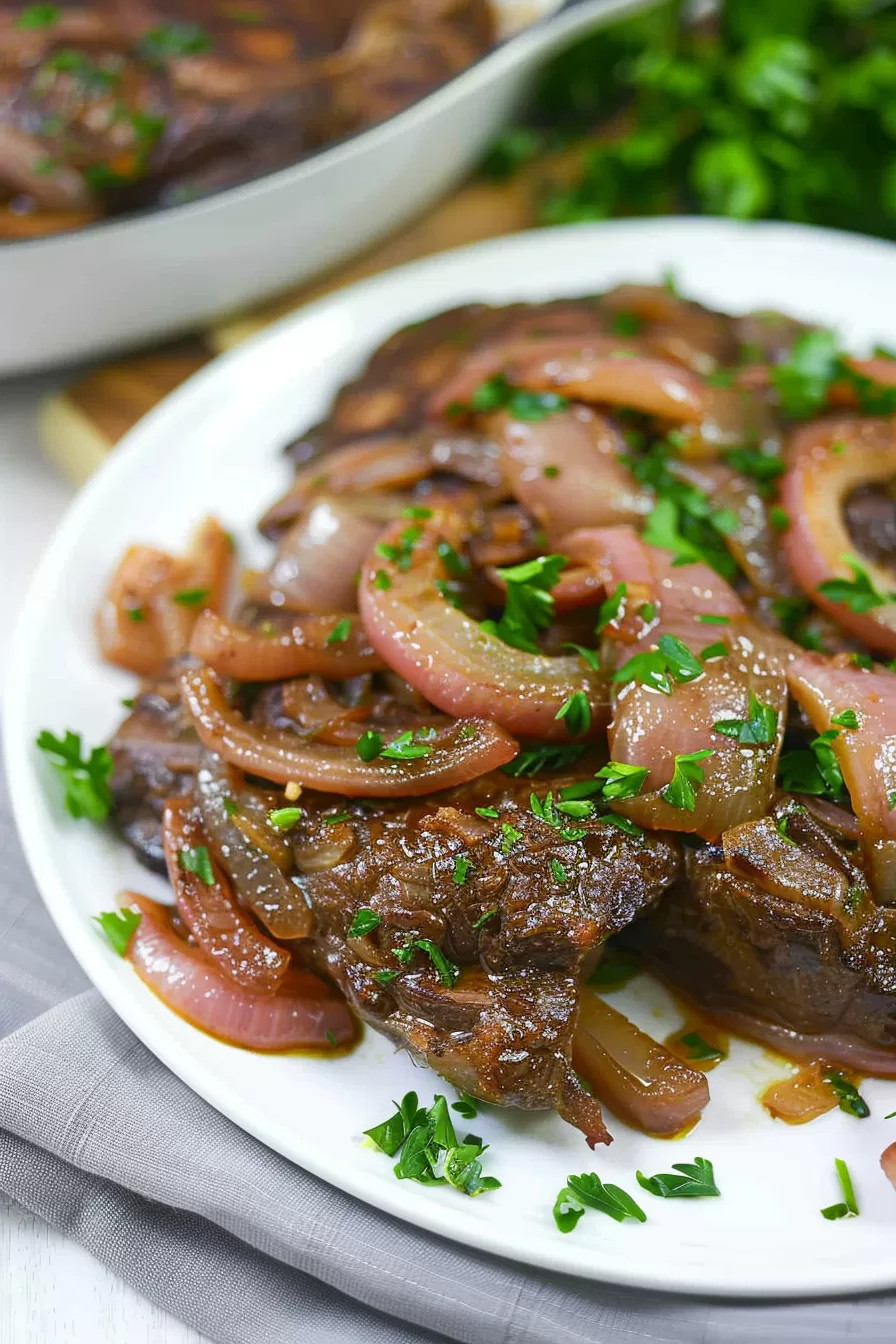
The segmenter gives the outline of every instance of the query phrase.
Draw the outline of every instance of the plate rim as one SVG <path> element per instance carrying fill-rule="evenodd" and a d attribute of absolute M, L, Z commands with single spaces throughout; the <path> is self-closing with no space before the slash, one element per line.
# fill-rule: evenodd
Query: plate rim
<path fill-rule="evenodd" d="M 594 1273 L 564 1258 L 561 1238 L 554 1253 L 537 1246 L 525 1258 L 496 1246 L 493 1224 L 464 1219 L 448 1205 L 408 1202 L 406 1182 L 372 1188 L 348 1171 L 336 1171 L 309 1149 L 299 1159 L 265 1134 L 263 1119 L 242 1113 L 203 1060 L 193 1060 L 174 1035 L 156 1027 L 140 996 L 124 991 L 105 952 L 55 872 L 29 795 L 42 789 L 33 758 L 33 745 L 22 724 L 31 647 L 40 634 L 42 593 L 54 580 L 69 549 L 75 545 L 97 500 L 130 474 L 132 465 L 173 421 L 217 384 L 224 385 L 234 364 L 262 356 L 267 345 L 288 342 L 294 333 L 317 323 L 328 314 L 375 297 L 399 281 L 412 280 L 443 269 L 462 269 L 467 261 L 498 252 L 525 253 L 561 247 L 564 234 L 591 235 L 597 240 L 661 230 L 668 236 L 688 230 L 733 238 L 813 238 L 896 258 L 896 245 L 856 234 L 801 225 L 744 222 L 682 216 L 534 230 L 457 249 L 395 268 L 323 297 L 286 316 L 199 371 L 132 428 L 96 474 L 75 496 L 32 577 L 14 627 L 3 708 L 4 759 L 17 832 L 40 895 L 63 939 L 92 984 L 146 1047 L 192 1090 L 254 1138 L 317 1177 L 365 1203 L 428 1231 L 502 1258 L 518 1266 L 557 1272 L 590 1282 L 709 1298 L 793 1300 L 800 1297 L 827 1298 L 896 1288 L 896 1271 L 854 1264 L 832 1285 L 799 1273 L 788 1275 L 788 1283 L 767 1281 L 734 1284 L 674 1268 L 674 1277 L 655 1262 L 646 1274 L 641 1267 L 645 1257 L 636 1253 Z"/>

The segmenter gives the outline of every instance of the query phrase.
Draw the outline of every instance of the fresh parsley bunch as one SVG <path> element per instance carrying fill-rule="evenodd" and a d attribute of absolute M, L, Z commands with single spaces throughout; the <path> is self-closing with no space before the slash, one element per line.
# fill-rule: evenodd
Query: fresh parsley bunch
<path fill-rule="evenodd" d="M 696 25 L 684 21 L 684 5 L 677 0 L 584 39 L 558 57 L 546 70 L 525 124 L 510 130 L 493 146 L 485 166 L 490 176 L 506 176 L 540 151 L 580 138 L 584 148 L 572 178 L 550 190 L 540 202 L 541 222 L 556 224 L 622 215 L 698 212 L 743 218 L 772 217 L 896 237 L 896 4 L 871 0 L 722 0 L 716 15 Z"/>

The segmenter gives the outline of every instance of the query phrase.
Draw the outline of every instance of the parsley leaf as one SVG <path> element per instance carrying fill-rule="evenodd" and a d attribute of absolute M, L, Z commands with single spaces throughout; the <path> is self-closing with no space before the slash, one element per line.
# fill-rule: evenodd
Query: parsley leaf
<path fill-rule="evenodd" d="M 696 1061 L 703 1061 L 720 1060 L 726 1058 L 726 1052 L 710 1044 L 697 1031 L 689 1031 L 677 1037 L 678 1041 L 687 1048 L 689 1059 Z"/>
<path fill-rule="evenodd" d="M 870 1109 L 856 1088 L 842 1072 L 832 1069 L 827 1069 L 823 1075 L 824 1079 L 831 1087 L 838 1099 L 839 1109 L 858 1118 L 866 1118 L 870 1116 Z"/>
<path fill-rule="evenodd" d="M 641 964 L 632 954 L 621 950 L 612 950 L 605 953 L 587 980 L 589 986 L 605 991 L 622 987 L 641 971 Z"/>
<path fill-rule="evenodd" d="M 288 830 L 295 826 L 303 814 L 303 809 L 296 806 L 292 806 L 272 810 L 268 814 L 268 820 L 271 826 L 278 830 Z"/>
<path fill-rule="evenodd" d="M 510 416 L 518 420 L 534 422 L 540 421 L 559 411 L 568 408 L 568 399 L 554 392 L 535 392 L 516 387 L 510 383 L 503 373 L 499 373 L 479 384 L 474 390 L 468 406 L 459 405 L 451 409 L 456 413 L 470 411 L 481 413 L 506 410 Z"/>
<path fill-rule="evenodd" d="M 21 11 L 16 20 L 14 27 L 21 30 L 29 30 L 38 29 L 55 25 L 61 17 L 61 8 L 54 4 L 34 4 Z"/>
<path fill-rule="evenodd" d="M 717 721 L 713 726 L 715 731 L 734 739 L 739 745 L 771 745 L 776 739 L 778 723 L 778 713 L 772 706 L 760 702 L 751 690 L 747 720 L 734 719 Z"/>
<path fill-rule="evenodd" d="M 361 908 L 355 913 L 347 934 L 347 938 L 358 938 L 363 937 L 377 928 L 381 923 L 381 917 L 369 908 Z"/>
<path fill-rule="evenodd" d="M 583 1173 L 577 1176 L 570 1175 L 564 1188 L 558 1195 L 554 1205 L 554 1216 L 557 1227 L 562 1232 L 569 1232 L 574 1228 L 587 1208 L 602 1212 L 619 1223 L 631 1218 L 642 1223 L 647 1221 L 647 1216 L 637 1203 L 620 1187 L 604 1182 L 594 1173 Z"/>
<path fill-rule="evenodd" d="M 73 818 L 80 819 L 85 818 L 99 822 L 106 819 L 111 808 L 112 798 L 109 781 L 113 771 L 113 761 L 106 747 L 93 747 L 85 761 L 82 756 L 82 738 L 68 729 L 61 740 L 47 730 L 43 730 L 36 740 L 37 747 L 51 757 L 53 766 L 62 777 L 65 787 L 64 800 L 66 809 Z"/>
<path fill-rule="evenodd" d="M 498 569 L 497 573 L 506 585 L 505 607 L 499 621 L 482 621 L 482 628 L 513 647 L 532 653 L 538 653 L 537 636 L 551 625 L 554 613 L 554 602 L 550 591 L 558 581 L 560 573 L 567 563 L 566 557 L 559 555 L 549 555 L 540 557 L 513 567 Z"/>
<path fill-rule="evenodd" d="M 835 1159 L 835 1170 L 843 1197 L 843 1201 L 822 1209 L 821 1214 L 826 1220 L 834 1220 L 849 1216 L 858 1216 L 859 1211 L 850 1174 L 846 1163 L 840 1159 Z"/>
<path fill-rule="evenodd" d="M 807 331 L 797 339 L 785 360 L 772 368 L 771 376 L 782 410 L 793 419 L 806 419 L 817 413 L 825 404 L 830 385 L 837 377 L 840 365 L 836 338 L 833 332 L 826 330 Z"/>
<path fill-rule="evenodd" d="M 845 553 L 839 558 L 853 571 L 854 579 L 836 578 L 827 580 L 818 585 L 817 592 L 835 603 L 847 605 L 853 612 L 862 614 L 893 601 L 895 595 L 886 595 L 879 592 L 875 587 L 867 570 L 856 557 Z"/>
<path fill-rule="evenodd" d="M 694 1198 L 720 1196 L 720 1191 L 715 1183 L 713 1168 L 710 1161 L 697 1156 L 692 1163 L 672 1163 L 672 1172 L 648 1177 L 638 1170 L 635 1175 L 639 1185 L 648 1192 L 660 1198 Z"/>
<path fill-rule="evenodd" d="M 383 740 L 381 735 L 373 730 L 368 730 L 360 736 L 356 745 L 357 753 L 361 760 L 368 763 L 376 759 L 383 752 Z"/>
<path fill-rule="evenodd" d="M 649 768 L 611 761 L 597 772 L 595 779 L 604 781 L 602 793 L 605 800 L 617 800 L 635 796 L 640 793 L 649 774 Z"/>
<path fill-rule="evenodd" d="M 170 23 L 158 26 L 145 33 L 138 43 L 138 53 L 153 66 L 160 67 L 165 65 L 170 61 L 189 55 L 200 54 L 210 50 L 212 45 L 211 39 L 207 32 L 195 23 Z"/>
<path fill-rule="evenodd" d="M 210 855 L 207 846 L 201 845 L 193 848 L 182 848 L 178 854 L 178 864 L 183 870 L 197 875 L 205 885 L 212 886 L 216 882 Z"/>
<path fill-rule="evenodd" d="M 399 1157 L 394 1169 L 397 1179 L 411 1179 L 426 1185 L 448 1185 L 471 1197 L 499 1188 L 501 1183 L 493 1177 L 483 1177 L 481 1159 L 486 1147 L 470 1135 L 462 1144 L 458 1142 L 444 1095 L 436 1095 L 431 1109 L 420 1108 L 416 1093 L 408 1093 L 396 1107 L 395 1115 L 365 1132 L 382 1151 L 391 1157 Z M 453 1107 L 468 1118 L 470 1109 L 475 1115 L 475 1103 L 464 1094 Z"/>
<path fill-rule="evenodd" d="M 561 746 L 545 743 L 522 747 L 516 757 L 501 768 L 502 772 L 513 777 L 529 777 L 546 771 L 563 771 L 576 763 L 585 751 L 585 746 L 577 744 Z"/>
<path fill-rule="evenodd" d="M 351 618 L 345 617 L 339 621 L 328 635 L 326 639 L 326 645 L 328 646 L 347 641 L 351 634 L 352 624 Z"/>
<path fill-rule="evenodd" d="M 841 770 L 831 744 L 839 734 L 839 730 L 831 728 L 811 741 L 808 750 L 800 749 L 792 751 L 781 757 L 779 765 L 779 781 L 781 788 L 787 792 L 800 793 L 827 797 L 834 801 L 841 801 L 845 795 L 845 787 Z"/>
<path fill-rule="evenodd" d="M 591 706 L 584 691 L 578 690 L 570 695 L 555 715 L 555 720 L 564 720 L 569 734 L 574 737 L 581 737 L 588 733 L 591 726 Z"/>
<path fill-rule="evenodd" d="M 140 912 L 125 908 L 120 911 L 104 912 L 93 918 L 110 945 L 121 958 L 125 957 L 133 934 L 140 923 L 142 917 Z"/>
<path fill-rule="evenodd" d="M 432 748 L 424 742 L 415 740 L 415 731 L 409 729 L 400 734 L 390 743 L 381 750 L 380 754 L 383 759 L 394 760 L 412 760 L 422 758 L 430 754 Z M 416 736 L 419 737 L 419 730 L 417 730 Z"/>
<path fill-rule="evenodd" d="M 209 596 L 210 589 L 204 587 L 196 587 L 178 591 L 173 594 L 173 601 L 177 604 L 190 609 L 197 608 L 203 605 Z"/>
<path fill-rule="evenodd" d="M 856 711 L 848 708 L 832 716 L 831 721 L 836 726 L 850 730 L 858 729 L 860 725 Z"/>
<path fill-rule="evenodd" d="M 595 633 L 601 633 L 607 626 L 618 618 L 625 598 L 627 594 L 627 585 L 622 581 L 616 588 L 602 603 L 599 608 L 597 622 L 595 628 Z"/>
<path fill-rule="evenodd" d="M 699 763 L 714 755 L 713 750 L 706 749 L 699 751 L 675 756 L 673 777 L 669 784 L 661 791 L 661 797 L 672 806 L 678 809 L 693 812 L 696 806 L 696 795 L 705 780 L 704 771 Z"/>

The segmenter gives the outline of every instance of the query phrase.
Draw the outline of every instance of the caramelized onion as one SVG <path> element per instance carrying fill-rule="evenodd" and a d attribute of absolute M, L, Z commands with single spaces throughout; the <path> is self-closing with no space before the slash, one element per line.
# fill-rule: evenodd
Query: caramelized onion
<path fill-rule="evenodd" d="M 267 574 L 257 576 L 248 594 L 251 598 L 293 610 L 329 613 L 354 609 L 357 574 L 362 561 L 382 530 L 383 521 L 365 515 L 365 510 L 354 501 L 322 495 L 313 501 L 280 540 L 277 556 Z"/>
<path fill-rule="evenodd" d="M 239 712 L 228 706 L 213 673 L 204 667 L 186 670 L 182 678 L 182 696 L 203 744 L 238 768 L 281 784 L 293 781 L 323 791 L 357 797 L 402 797 L 423 795 L 468 782 L 510 761 L 517 754 L 517 743 L 496 724 L 477 718 L 457 719 L 447 729 L 437 730 L 428 741 L 429 754 L 412 760 L 362 760 L 354 748 L 307 743 L 288 731 L 248 723 Z"/>
<path fill-rule="evenodd" d="M 840 729 L 832 744 L 861 827 L 866 863 L 875 895 L 880 903 L 896 904 L 896 812 L 889 803 L 896 789 L 896 675 L 879 667 L 872 671 L 857 667 L 848 657 L 825 658 L 814 654 L 802 654 L 791 663 L 788 674 L 789 689 L 819 734 L 833 728 L 832 717 L 851 707 L 860 721 L 857 729 Z"/>
<path fill-rule="evenodd" d="M 896 1187 L 896 1142 L 892 1142 L 882 1153 L 880 1159 L 880 1165 L 885 1175 L 895 1189 Z"/>
<path fill-rule="evenodd" d="M 276 993 L 262 995 L 237 987 L 206 960 L 202 952 L 183 941 L 173 929 L 170 909 L 136 893 L 127 891 L 124 900 L 138 909 L 143 916 L 129 943 L 127 956 L 142 981 L 172 1010 L 193 1025 L 230 1044 L 264 1052 L 351 1044 L 358 1030 L 349 1008 L 324 981 L 304 970 L 290 969 Z"/>
<path fill-rule="evenodd" d="M 709 1088 L 704 1074 L 683 1064 L 664 1046 L 655 1041 L 586 987 L 581 993 L 573 1050 L 573 1066 L 591 1083 L 598 1097 L 622 1119 L 649 1134 L 674 1135 L 694 1124 L 709 1100 Z"/>
<path fill-rule="evenodd" d="M 298 472 L 289 491 L 265 513 L 259 524 L 259 530 L 266 536 L 275 535 L 284 527 L 293 522 L 320 493 L 363 495 L 374 491 L 398 491 L 409 488 L 425 477 L 431 469 L 426 447 L 415 438 L 378 436 L 347 444 L 313 460 Z"/>
<path fill-rule="evenodd" d="M 195 803 L 186 799 L 171 799 L 165 806 L 162 821 L 162 838 L 169 879 L 174 890 L 178 911 L 191 935 L 221 973 L 241 987 L 257 993 L 272 993 L 281 982 L 289 965 L 289 953 L 263 935 L 251 918 L 241 910 L 223 873 L 212 863 L 212 881 L 186 867 L 183 861 L 208 850 L 208 839 Z"/>
<path fill-rule="evenodd" d="M 334 679 L 344 679 L 381 669 L 382 661 L 372 648 L 359 617 L 337 610 L 329 615 L 308 615 L 294 618 L 289 629 L 266 635 L 209 611 L 203 612 L 194 626 L 190 642 L 190 652 L 221 675 L 247 682 L 278 681 L 311 673 Z M 345 639 L 329 643 L 334 631 L 347 620 L 351 628 Z"/>
<path fill-rule="evenodd" d="M 214 853 L 227 872 L 242 901 L 276 939 L 287 940 L 310 937 L 314 930 L 313 915 L 301 891 L 288 877 L 291 856 L 285 843 L 271 828 L 263 807 L 260 815 L 250 805 L 253 795 L 243 787 L 238 772 L 227 767 L 219 757 L 207 752 L 198 774 L 197 785 L 202 816 Z M 265 837 L 263 827 L 270 833 Z"/>
<path fill-rule="evenodd" d="M 503 449 L 502 468 L 512 495 L 554 536 L 575 528 L 630 522 L 649 513 L 653 498 L 637 482 L 620 460 L 626 445 L 618 428 L 607 418 L 579 405 L 537 421 L 519 420 L 504 412 L 488 418 L 487 431 Z"/>
<path fill-rule="evenodd" d="M 109 662 L 145 677 L 163 675 L 168 662 L 186 650 L 198 612 L 204 608 L 219 610 L 224 599 L 233 556 L 233 545 L 228 535 L 214 519 L 207 519 L 195 533 L 188 556 L 177 558 L 150 546 L 132 546 L 125 554 L 104 595 L 97 613 L 97 632 L 102 656 Z"/>
<path fill-rule="evenodd" d="M 608 720 L 607 688 L 597 673 L 583 670 L 579 657 L 535 655 L 512 647 L 452 606 L 434 586 L 445 575 L 436 548 L 440 538 L 460 546 L 467 523 L 456 514 L 438 510 L 422 525 L 406 570 L 375 557 L 364 565 L 359 592 L 359 607 L 371 642 L 386 662 L 431 702 L 449 714 L 491 718 L 509 732 L 538 738 L 568 740 L 568 730 L 556 714 L 573 693 L 581 690 L 588 698 L 592 712 L 589 735 L 601 734 Z M 404 527 L 398 524 L 384 535 L 384 544 L 398 544 Z M 390 586 L 380 587 L 376 575 L 382 566 Z"/>
<path fill-rule="evenodd" d="M 807 425 L 796 432 L 789 447 L 790 467 L 782 483 L 781 498 L 791 523 L 781 542 L 794 579 L 807 596 L 841 625 L 872 647 L 891 656 L 896 654 L 896 601 L 891 599 L 868 611 L 856 612 L 846 603 L 836 602 L 819 592 L 819 585 L 836 577 L 850 579 L 854 576 L 844 558 L 856 552 L 843 515 L 847 496 L 859 486 L 896 479 L 896 441 L 890 421 L 835 418 Z M 864 556 L 859 557 L 877 591 L 889 597 L 895 584 L 893 573 Z"/>

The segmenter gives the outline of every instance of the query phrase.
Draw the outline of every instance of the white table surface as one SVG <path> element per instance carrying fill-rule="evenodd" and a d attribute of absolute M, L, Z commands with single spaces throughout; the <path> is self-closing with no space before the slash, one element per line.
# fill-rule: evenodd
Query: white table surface
<path fill-rule="evenodd" d="M 202 1344 L 202 1337 L 143 1299 L 76 1245 L 0 1194 L 0 1344 Z M 12 624 L 30 575 L 74 491 L 40 455 L 35 435 L 35 413 L 41 396 L 55 384 L 51 378 L 0 386 L 0 651 L 0 694 Z"/>

